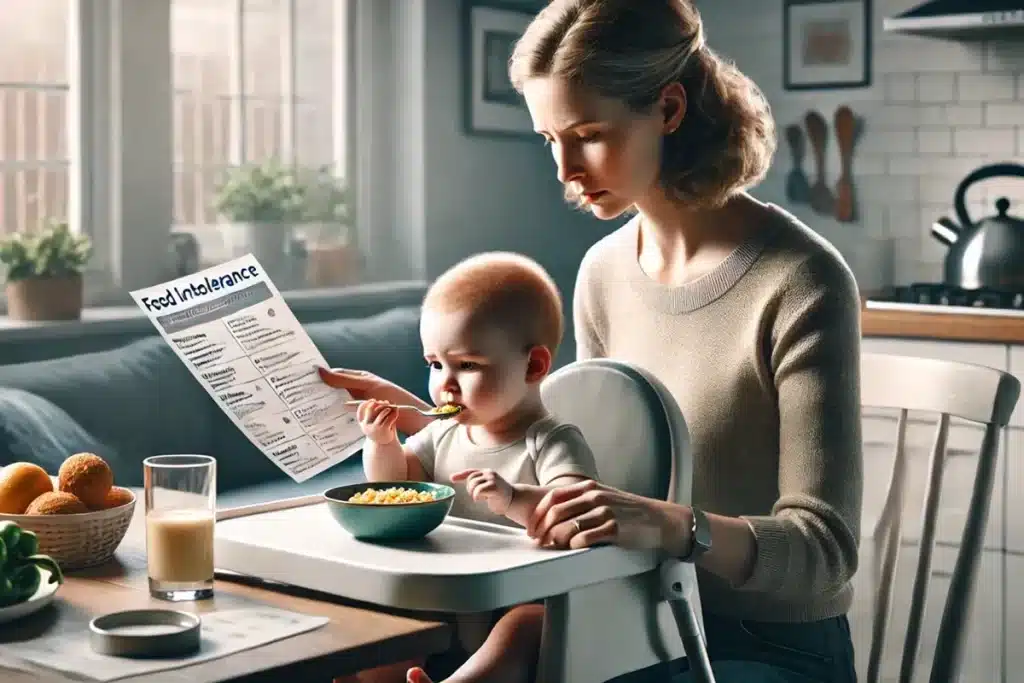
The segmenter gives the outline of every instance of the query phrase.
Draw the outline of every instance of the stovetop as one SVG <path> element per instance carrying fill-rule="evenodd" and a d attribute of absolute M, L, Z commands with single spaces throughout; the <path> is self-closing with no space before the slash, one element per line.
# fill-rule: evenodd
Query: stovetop
<path fill-rule="evenodd" d="M 908 286 L 894 287 L 882 293 L 869 297 L 865 304 L 867 309 L 884 310 L 896 310 L 920 312 L 962 313 L 1002 316 L 1024 317 L 1024 291 L 1005 291 L 989 289 L 968 290 L 942 284 L 924 283 L 915 283 Z"/>

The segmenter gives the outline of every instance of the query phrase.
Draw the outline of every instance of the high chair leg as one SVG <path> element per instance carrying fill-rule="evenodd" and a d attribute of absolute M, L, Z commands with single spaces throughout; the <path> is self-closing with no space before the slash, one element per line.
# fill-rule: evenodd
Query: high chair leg
<path fill-rule="evenodd" d="M 660 578 L 663 597 L 669 602 L 689 665 L 692 679 L 695 683 L 716 683 L 707 653 L 703 622 L 700 616 L 700 605 L 695 572 L 693 565 L 673 559 L 663 561 L 660 567 Z"/>

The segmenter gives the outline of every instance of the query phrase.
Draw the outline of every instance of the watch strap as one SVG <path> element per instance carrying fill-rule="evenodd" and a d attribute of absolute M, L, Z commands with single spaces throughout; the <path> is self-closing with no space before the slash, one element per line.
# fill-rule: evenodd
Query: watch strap
<path fill-rule="evenodd" d="M 679 558 L 683 561 L 694 562 L 702 555 L 710 550 L 712 545 L 710 523 L 705 513 L 698 508 L 691 506 L 691 512 L 693 521 L 691 528 L 691 540 L 690 549 L 685 557 Z"/>

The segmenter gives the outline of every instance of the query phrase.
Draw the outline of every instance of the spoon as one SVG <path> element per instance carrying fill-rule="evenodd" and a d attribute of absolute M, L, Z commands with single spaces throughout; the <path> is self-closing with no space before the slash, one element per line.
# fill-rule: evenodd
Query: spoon
<path fill-rule="evenodd" d="M 424 410 L 412 405 L 397 405 L 389 406 L 398 409 L 408 409 L 413 410 L 424 416 L 444 419 L 452 417 L 463 411 L 463 407 L 459 405 L 446 404 L 446 405 L 432 408 L 428 410 Z M 364 400 L 353 400 L 351 401 L 346 401 L 345 405 L 350 406 L 358 406 L 365 402 Z"/>

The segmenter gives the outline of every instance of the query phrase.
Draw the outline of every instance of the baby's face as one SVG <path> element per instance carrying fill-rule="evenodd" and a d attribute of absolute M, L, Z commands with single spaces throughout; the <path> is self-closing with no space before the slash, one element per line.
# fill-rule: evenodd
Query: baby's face
<path fill-rule="evenodd" d="M 481 325 L 467 325 L 467 314 L 462 312 L 444 313 L 424 310 L 421 320 L 421 335 L 425 358 L 430 368 L 429 389 L 431 397 L 437 406 L 451 402 L 463 407 L 463 411 L 453 419 L 466 424 L 487 424 L 503 418 L 516 408 L 526 396 L 530 388 L 526 380 L 529 355 L 521 346 L 516 346 L 502 330 Z"/>

